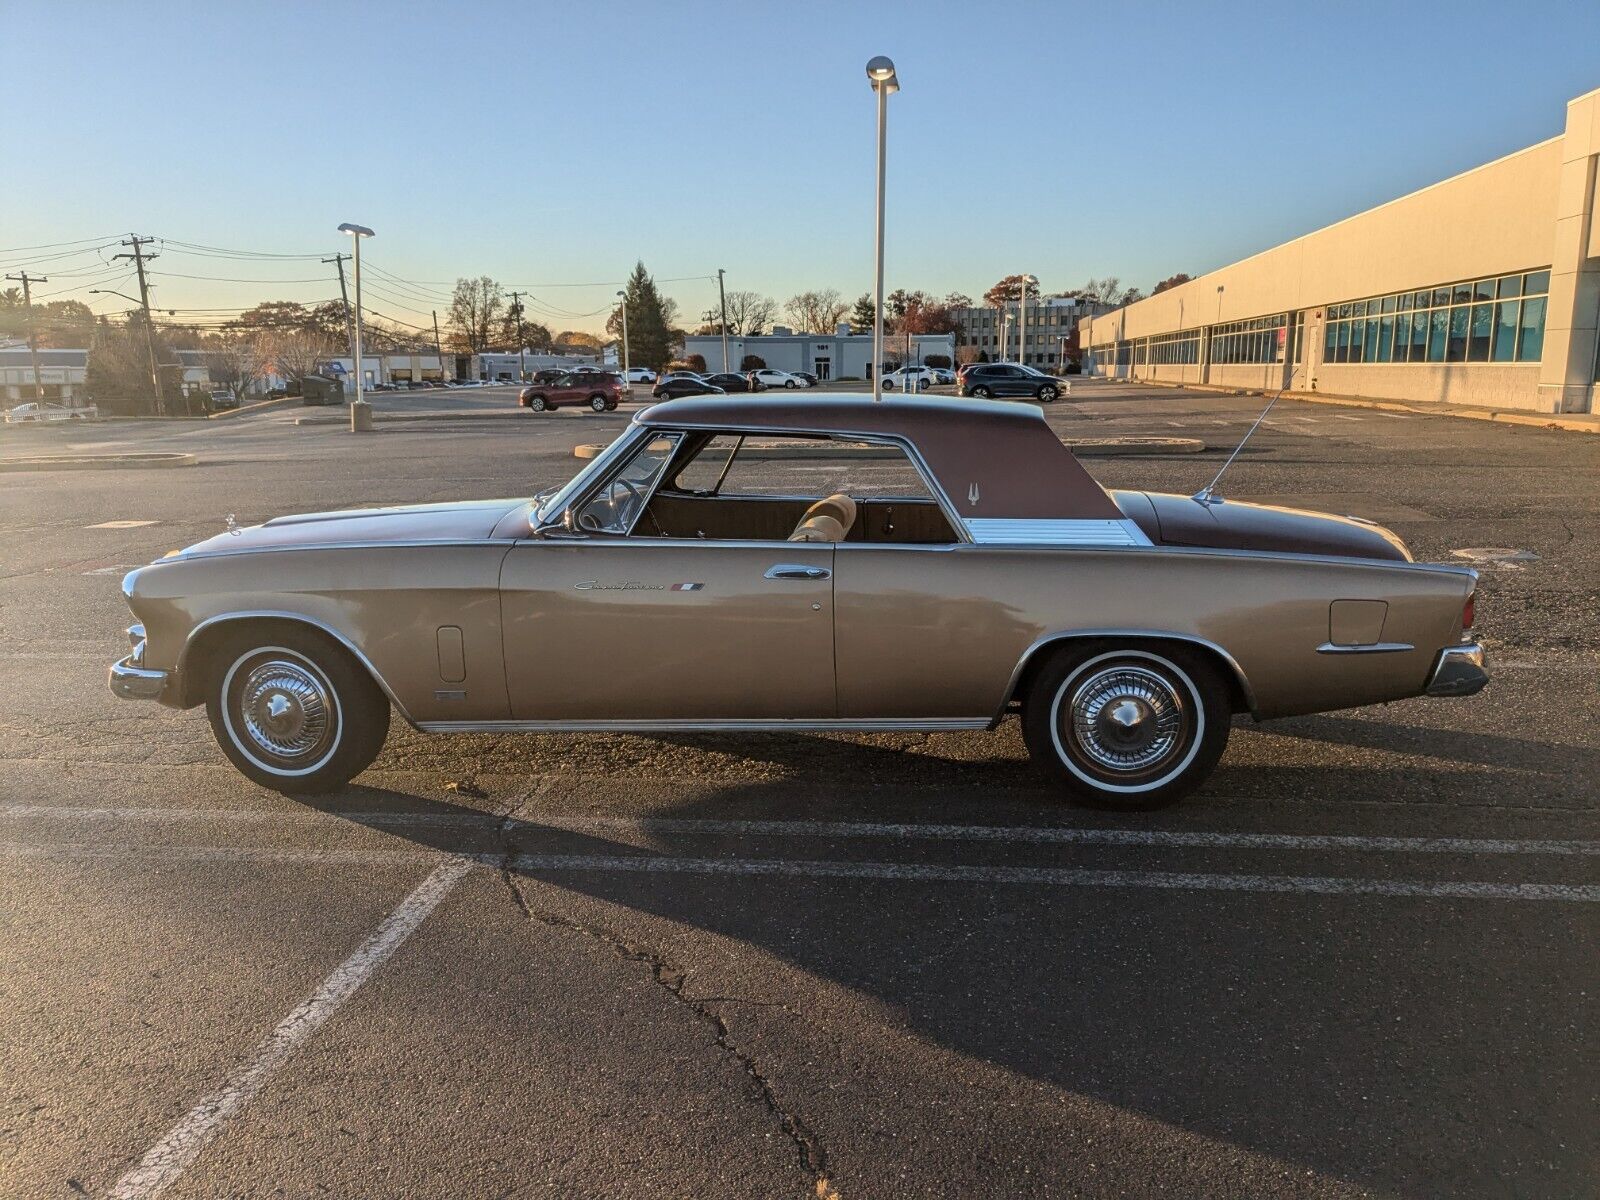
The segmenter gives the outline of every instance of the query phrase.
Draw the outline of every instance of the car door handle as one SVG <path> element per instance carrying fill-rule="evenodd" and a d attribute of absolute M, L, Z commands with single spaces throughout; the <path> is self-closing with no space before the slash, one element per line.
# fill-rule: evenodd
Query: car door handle
<path fill-rule="evenodd" d="M 765 571 L 764 578 L 768 580 L 803 580 L 816 581 L 825 580 L 831 577 L 831 571 L 827 568 L 802 564 L 780 563 L 772 566 Z"/>

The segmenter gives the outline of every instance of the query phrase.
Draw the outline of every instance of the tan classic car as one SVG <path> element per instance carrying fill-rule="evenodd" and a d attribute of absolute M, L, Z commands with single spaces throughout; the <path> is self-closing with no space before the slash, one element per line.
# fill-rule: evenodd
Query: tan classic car
<path fill-rule="evenodd" d="M 821 398 L 696 397 L 648 407 L 569 482 L 529 500 L 480 501 L 288 516 L 219 534 L 127 576 L 133 654 L 111 667 L 112 691 L 181 708 L 205 705 L 220 748 L 251 780 L 289 793 L 333 790 L 369 765 L 385 741 L 392 707 L 421 731 L 924 731 L 992 728 L 1017 709 L 1030 753 L 1068 794 L 1101 805 L 1143 809 L 1172 801 L 1202 782 L 1222 754 L 1235 713 L 1264 719 L 1418 696 L 1473 694 L 1486 683 L 1482 648 L 1471 640 L 1475 572 L 1459 566 L 1415 563 L 1396 535 L 1363 520 L 1230 501 L 1101 488 L 1032 407 L 985 401 L 833 395 Z"/>

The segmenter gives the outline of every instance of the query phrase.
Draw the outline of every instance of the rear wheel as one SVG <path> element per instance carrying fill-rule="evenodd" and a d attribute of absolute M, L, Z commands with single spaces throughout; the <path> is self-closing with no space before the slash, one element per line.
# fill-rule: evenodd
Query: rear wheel
<path fill-rule="evenodd" d="M 988 399 L 992 397 L 992 391 L 987 387 L 983 386 L 979 386 L 972 389 L 971 395 L 977 398 Z"/>
<path fill-rule="evenodd" d="M 365 669 L 343 647 L 325 635 L 310 629 L 256 626 L 232 634 L 208 656 L 207 714 L 216 740 L 226 756 L 249 780 L 288 794 L 335 791 L 367 767 L 381 750 L 388 732 L 390 709 L 386 696 Z"/>
<path fill-rule="evenodd" d="M 1212 664 L 1190 649 L 1160 645 L 1115 646 L 1096 641 L 1062 651 L 1037 674 L 1023 699 L 1023 734 L 1031 757 L 1077 801 L 1097 807 L 1131 811 L 1156 809 L 1176 802 L 1207 779 L 1227 745 L 1231 708 L 1227 689 Z"/>
<path fill-rule="evenodd" d="M 607 398 L 601 394 L 595 394 L 589 398 L 589 405 L 594 412 L 603 412 L 607 410 L 608 406 Z"/>

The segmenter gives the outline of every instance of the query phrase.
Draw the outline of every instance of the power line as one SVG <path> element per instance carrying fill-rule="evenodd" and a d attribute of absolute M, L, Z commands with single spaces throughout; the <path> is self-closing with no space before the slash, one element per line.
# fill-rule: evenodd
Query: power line
<path fill-rule="evenodd" d="M 252 279 L 181 273 L 164 271 L 160 272 L 151 271 L 151 274 L 164 277 L 216 281 L 249 284 L 280 284 L 289 285 L 315 283 L 327 283 L 325 277 L 317 277 L 302 279 Z"/>
<path fill-rule="evenodd" d="M 0 254 L 25 252 L 34 250 L 51 249 L 67 246 L 80 245 L 90 242 L 97 242 L 109 245 L 116 241 L 117 235 L 105 235 L 101 237 L 79 239 L 68 241 L 30 246 L 6 248 L 0 248 Z"/>

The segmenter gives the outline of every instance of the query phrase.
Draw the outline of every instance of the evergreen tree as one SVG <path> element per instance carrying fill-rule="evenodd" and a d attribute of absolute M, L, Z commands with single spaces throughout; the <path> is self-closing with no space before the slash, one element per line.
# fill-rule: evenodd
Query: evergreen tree
<path fill-rule="evenodd" d="M 869 334 L 873 330 L 875 311 L 875 305 L 871 293 L 864 293 L 856 300 L 850 315 L 850 327 L 853 334 Z"/>
<path fill-rule="evenodd" d="M 641 260 L 636 266 L 627 283 L 622 304 L 626 305 L 630 365 L 662 369 L 672 357 L 673 349 L 682 336 L 673 326 L 676 315 L 676 303 L 662 296 Z M 621 305 L 611 314 L 606 327 L 609 332 L 620 337 L 622 329 Z"/>

